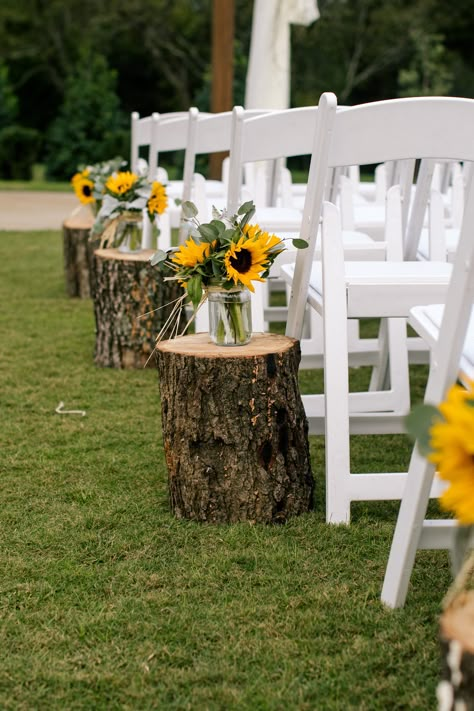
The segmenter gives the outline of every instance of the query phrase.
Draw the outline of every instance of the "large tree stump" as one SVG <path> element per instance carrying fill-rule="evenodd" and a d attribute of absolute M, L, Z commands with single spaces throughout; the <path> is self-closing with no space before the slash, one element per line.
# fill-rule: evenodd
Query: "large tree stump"
<path fill-rule="evenodd" d="M 63 224 L 63 249 L 66 293 L 71 297 L 90 298 L 91 294 L 91 276 L 94 245 L 90 241 L 90 233 L 94 218 L 90 210 L 80 210 L 82 211 L 67 218 Z"/>
<path fill-rule="evenodd" d="M 152 267 L 149 261 L 155 250 L 145 250 L 135 254 L 124 254 L 115 249 L 97 249 L 94 253 L 92 288 L 96 326 L 95 362 L 98 366 L 121 368 L 142 368 L 149 360 L 155 346 L 155 339 L 174 308 L 173 302 L 183 294 L 183 290 L 177 281 L 164 281 L 163 274 Z M 183 312 L 180 318 L 180 329 L 185 326 L 186 321 Z"/>
<path fill-rule="evenodd" d="M 208 334 L 201 333 L 163 342 L 157 345 L 157 362 L 161 394 L 164 447 L 169 477 L 170 506 L 177 517 L 215 523 L 245 521 L 269 523 L 286 521 L 290 517 L 308 511 L 312 504 L 313 481 L 310 463 L 307 422 L 298 386 L 299 342 L 276 334 L 255 334 L 248 345 L 239 347 L 220 347 L 211 343 Z"/>
<path fill-rule="evenodd" d="M 440 711 L 453 711 L 458 708 L 467 711 L 474 711 L 474 590 L 467 590 L 460 594 L 443 614 L 440 621 L 440 631 L 442 655 L 442 681 L 438 688 L 439 704 Z"/>

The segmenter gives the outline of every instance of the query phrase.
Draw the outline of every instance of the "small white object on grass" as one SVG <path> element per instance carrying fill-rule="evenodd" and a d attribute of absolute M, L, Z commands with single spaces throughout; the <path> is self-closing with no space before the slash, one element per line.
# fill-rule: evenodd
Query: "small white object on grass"
<path fill-rule="evenodd" d="M 55 413 L 60 414 L 77 414 L 82 416 L 86 416 L 86 411 L 82 410 L 64 410 L 64 403 L 65 402 L 61 401 L 55 410 Z"/>

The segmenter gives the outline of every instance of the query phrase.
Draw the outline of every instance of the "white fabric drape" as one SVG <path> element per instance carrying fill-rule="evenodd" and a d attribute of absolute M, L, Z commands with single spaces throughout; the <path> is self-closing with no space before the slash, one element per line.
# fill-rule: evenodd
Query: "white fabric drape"
<path fill-rule="evenodd" d="M 245 108 L 256 108 L 284 109 L 289 107 L 290 91 L 290 24 L 308 25 L 318 19 L 319 12 L 316 0 L 254 0 L 252 31 L 246 85 Z"/>

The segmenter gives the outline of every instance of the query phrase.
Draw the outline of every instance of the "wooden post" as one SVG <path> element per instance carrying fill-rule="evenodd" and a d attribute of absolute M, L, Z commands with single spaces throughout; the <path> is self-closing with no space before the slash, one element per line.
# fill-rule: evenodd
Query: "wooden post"
<path fill-rule="evenodd" d="M 254 334 L 248 346 L 220 347 L 211 343 L 208 334 L 201 333 L 159 343 L 156 350 L 161 395 L 164 448 L 169 476 L 170 507 L 177 517 L 213 523 L 247 521 L 266 523 L 282 523 L 292 516 L 307 512 L 312 506 L 313 479 L 310 464 L 307 422 L 298 386 L 299 341 L 275 334 Z"/>
<path fill-rule="evenodd" d="M 135 254 L 124 254 L 115 249 L 97 249 L 94 253 L 92 288 L 96 325 L 95 362 L 98 366 L 121 368 L 139 368 L 145 365 L 154 349 L 156 337 L 173 309 L 174 303 L 183 293 L 183 289 L 176 280 L 164 281 L 163 274 L 150 265 L 149 260 L 155 250 L 144 250 Z M 186 320 L 183 312 L 180 319 L 180 329 L 184 328 Z M 154 365 L 152 359 L 149 364 Z"/>
<path fill-rule="evenodd" d="M 233 70 L 235 9 L 233 0 L 213 0 L 212 29 L 212 87 L 211 112 L 216 113 L 232 110 L 233 106 Z M 214 179 L 220 179 L 223 159 L 229 154 L 224 152 L 210 154 L 209 171 L 209 178 Z"/>
<path fill-rule="evenodd" d="M 440 625 L 440 630 L 442 657 L 442 681 L 438 687 L 438 694 L 440 702 L 439 708 L 451 711 L 462 708 L 468 711 L 474 711 L 474 590 L 466 590 L 458 595 L 441 616 Z"/>
<path fill-rule="evenodd" d="M 93 253 L 93 246 L 90 242 L 90 231 L 94 221 L 92 213 L 87 210 L 81 210 L 81 212 L 66 219 L 63 224 L 63 245 L 65 284 L 67 294 L 72 297 L 91 298 L 91 288 L 90 283 Z"/>

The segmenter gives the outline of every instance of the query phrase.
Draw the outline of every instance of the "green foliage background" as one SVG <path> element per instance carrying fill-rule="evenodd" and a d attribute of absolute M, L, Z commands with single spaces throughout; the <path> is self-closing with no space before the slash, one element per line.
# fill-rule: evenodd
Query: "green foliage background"
<path fill-rule="evenodd" d="M 73 163 L 101 159 L 96 153 L 97 139 L 104 150 L 122 144 L 132 110 L 143 114 L 187 109 L 191 104 L 208 111 L 212 71 L 211 54 L 212 0 L 114 0 L 113 4 L 98 0 L 2 0 L 0 7 L 0 96 L 9 98 L 0 111 L 0 129 L 6 113 L 9 123 L 40 132 L 32 151 L 36 160 L 48 161 L 50 176 L 68 178 Z M 292 26 L 292 106 L 314 104 L 323 90 L 335 91 L 341 104 L 421 94 L 447 94 L 474 97 L 474 56 L 471 48 L 474 31 L 474 3 L 470 0 L 458 0 L 454 5 L 438 0 L 319 0 L 320 19 L 309 27 Z M 235 0 L 235 58 L 234 103 L 243 103 L 252 14 L 253 0 Z M 93 65 L 102 61 L 94 91 L 91 84 Z M 74 150 L 68 157 L 64 153 L 72 146 L 71 135 L 75 140 Z M 22 138 L 23 142 L 34 143 L 32 136 Z"/>

